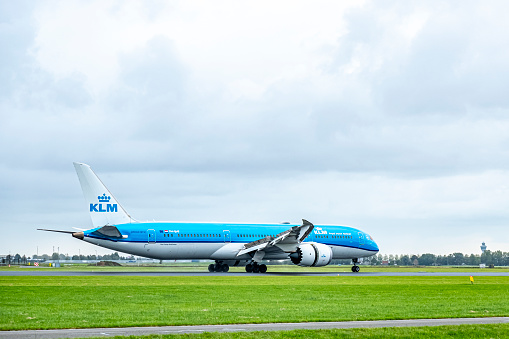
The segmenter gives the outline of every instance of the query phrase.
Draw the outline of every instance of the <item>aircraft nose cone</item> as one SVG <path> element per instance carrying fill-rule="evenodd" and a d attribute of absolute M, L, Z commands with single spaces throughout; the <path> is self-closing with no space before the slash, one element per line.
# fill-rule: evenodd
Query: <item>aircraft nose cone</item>
<path fill-rule="evenodd" d="M 84 232 L 75 232 L 71 234 L 73 235 L 72 236 L 78 239 L 83 240 L 84 238 Z"/>

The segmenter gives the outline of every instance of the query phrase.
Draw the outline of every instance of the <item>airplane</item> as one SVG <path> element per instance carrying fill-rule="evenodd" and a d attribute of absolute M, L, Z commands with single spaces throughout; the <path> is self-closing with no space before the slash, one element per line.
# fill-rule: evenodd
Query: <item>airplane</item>
<path fill-rule="evenodd" d="M 361 268 L 357 265 L 363 258 L 375 255 L 379 250 L 378 246 L 371 236 L 361 230 L 346 226 L 328 225 L 314 225 L 303 218 L 301 225 L 287 222 L 279 223 L 196 222 L 140 222 L 131 217 L 88 165 L 81 163 L 73 163 L 78 176 L 94 228 L 80 231 L 67 231 L 44 229 L 38 230 L 71 234 L 74 238 L 109 249 L 134 255 L 163 260 L 196 259 L 216 261 L 208 266 L 209 272 L 228 272 L 231 266 L 244 266 L 247 273 L 267 273 L 267 267 L 261 260 L 279 260 L 290 259 L 293 264 L 305 267 L 317 267 L 329 265 L 333 259 L 351 259 L 353 263 L 352 272 L 359 272 Z"/>

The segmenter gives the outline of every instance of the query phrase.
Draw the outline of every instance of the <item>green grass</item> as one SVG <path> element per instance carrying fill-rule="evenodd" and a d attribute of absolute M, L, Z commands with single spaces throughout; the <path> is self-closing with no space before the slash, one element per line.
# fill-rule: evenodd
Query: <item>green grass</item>
<path fill-rule="evenodd" d="M 282 322 L 362 320 L 425 318 L 509 316 L 509 277 L 477 277 L 474 285 L 470 284 L 468 277 L 364 277 L 360 276 L 330 277 L 286 277 L 269 276 L 247 277 L 189 277 L 83 276 L 61 277 L 0 277 L 0 329 L 32 329 L 177 325 Z"/>
<path fill-rule="evenodd" d="M 395 338 L 507 338 L 509 331 L 509 324 L 495 324 L 491 325 L 471 325 L 449 326 L 427 327 L 377 328 L 345 329 L 319 330 L 305 330 L 262 332 L 211 333 L 176 335 L 125 336 L 117 336 L 112 338 L 123 339 L 170 339 L 174 338 L 205 339 L 211 338 L 218 339 L 244 339 L 287 338 Z"/>

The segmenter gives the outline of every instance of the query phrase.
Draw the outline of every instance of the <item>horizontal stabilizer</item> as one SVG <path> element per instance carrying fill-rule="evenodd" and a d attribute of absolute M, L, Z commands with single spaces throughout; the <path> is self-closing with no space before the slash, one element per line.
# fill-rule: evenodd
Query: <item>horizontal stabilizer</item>
<path fill-rule="evenodd" d="M 74 237 L 83 240 L 84 236 L 84 233 L 82 232 L 67 231 L 57 230 L 41 229 L 37 229 L 37 230 L 53 232 L 69 234 L 70 234 Z"/>
<path fill-rule="evenodd" d="M 36 229 L 39 230 L 43 231 L 56 232 L 61 233 L 72 234 L 76 232 L 72 231 L 66 231 L 58 230 L 42 229 Z"/>

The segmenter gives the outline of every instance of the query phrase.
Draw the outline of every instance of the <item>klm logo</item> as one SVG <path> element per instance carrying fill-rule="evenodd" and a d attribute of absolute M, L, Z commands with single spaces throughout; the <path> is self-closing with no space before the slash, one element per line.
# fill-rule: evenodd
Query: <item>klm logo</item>
<path fill-rule="evenodd" d="M 95 204 L 91 203 L 90 206 L 90 212 L 118 212 L 118 209 L 117 204 L 110 204 L 109 202 L 111 198 L 110 196 L 106 196 L 106 194 L 101 195 L 103 196 L 98 196 L 98 199 L 99 203 Z"/>

